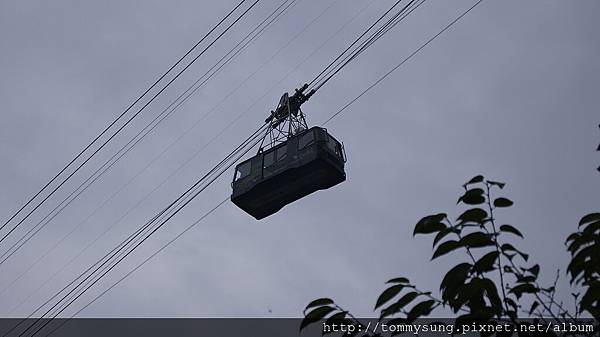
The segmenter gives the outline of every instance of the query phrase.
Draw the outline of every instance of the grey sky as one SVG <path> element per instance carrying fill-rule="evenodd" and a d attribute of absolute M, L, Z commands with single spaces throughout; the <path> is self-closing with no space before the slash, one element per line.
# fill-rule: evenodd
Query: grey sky
<path fill-rule="evenodd" d="M 497 215 L 504 222 L 514 224 L 526 234 L 526 241 L 517 243 L 541 264 L 545 282 L 553 280 L 556 268 L 561 268 L 561 290 L 567 301 L 569 292 L 564 274 L 568 258 L 562 242 L 581 216 L 598 208 L 598 130 L 597 95 L 600 85 L 598 1 L 587 0 L 565 1 L 550 0 L 510 1 L 486 0 L 462 21 L 326 127 L 346 145 L 348 181 L 334 188 L 311 195 L 259 223 L 229 203 L 84 312 L 83 316 L 136 316 L 243 317 L 298 316 L 309 300 L 327 295 L 358 315 L 369 315 L 385 280 L 402 275 L 436 292 L 441 275 L 455 259 L 445 258 L 430 262 L 431 238 L 412 238 L 413 224 L 423 216 L 440 210 L 458 216 L 455 204 L 462 183 L 477 174 L 509 183 L 503 193 L 516 202 L 514 207 Z M 0 131 L 0 213 L 4 220 L 55 173 L 238 1 L 145 1 L 0 1 L 0 99 L 2 103 Z M 293 68 L 365 5 L 368 0 L 339 0 L 314 25 L 215 110 L 174 147 L 72 235 L 69 240 L 0 297 L 0 316 L 9 312 L 94 237 L 111 224 Z M 84 219 L 200 117 L 212 109 L 235 87 L 332 2 L 301 0 L 293 12 L 281 20 L 58 217 L 7 264 L 0 267 L 0 291 L 54 243 Z M 393 1 L 377 1 L 259 102 L 230 129 L 134 211 L 107 236 L 17 310 L 16 315 L 28 314 L 34 307 L 179 194 L 218 161 L 262 122 L 284 91 L 290 91 L 309 80 Z M 304 106 L 309 122 L 318 125 L 475 1 L 430 0 L 327 85 Z M 73 309 L 77 309 L 91 297 L 229 194 L 232 172 L 213 185 Z M 156 104 L 134 123 L 127 136 L 144 125 L 281 1 L 262 0 L 254 11 L 208 53 Z M 84 172 L 89 173 L 129 138 L 121 137 Z M 38 221 L 51 208 L 45 208 L 32 219 Z M 72 188 L 86 176 L 79 176 L 68 187 Z M 24 231 L 36 222 L 26 222 Z"/>

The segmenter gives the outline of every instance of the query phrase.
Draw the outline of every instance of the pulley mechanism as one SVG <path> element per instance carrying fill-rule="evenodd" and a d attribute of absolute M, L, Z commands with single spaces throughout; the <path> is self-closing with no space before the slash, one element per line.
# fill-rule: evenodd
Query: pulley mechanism
<path fill-rule="evenodd" d="M 296 89 L 294 94 L 290 97 L 288 93 L 283 94 L 276 109 L 272 111 L 270 115 L 265 121 L 269 126 L 261 142 L 258 153 L 262 153 L 265 147 L 271 148 L 308 128 L 303 111 L 302 113 L 301 105 L 307 101 L 314 94 L 315 90 L 311 90 L 307 95 L 303 92 L 308 88 L 308 84 L 304 84 L 300 89 Z"/>

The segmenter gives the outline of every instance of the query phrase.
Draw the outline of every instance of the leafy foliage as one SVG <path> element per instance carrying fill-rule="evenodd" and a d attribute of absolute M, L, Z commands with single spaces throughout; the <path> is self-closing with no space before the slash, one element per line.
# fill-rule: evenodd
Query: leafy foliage
<path fill-rule="evenodd" d="M 408 324 L 421 317 L 426 317 L 438 307 L 448 307 L 457 315 L 456 324 L 513 322 L 522 315 L 543 321 L 549 317 L 555 319 L 577 318 L 581 314 L 586 313 L 600 320 L 600 213 L 591 213 L 581 219 L 578 231 L 570 235 L 566 241 L 567 249 L 573 258 L 567 269 L 573 285 L 581 285 L 585 291 L 580 300 L 575 314 L 570 314 L 555 298 L 557 278 L 552 286 L 543 287 L 537 282 L 541 267 L 537 264 L 528 264 L 529 255 L 519 248 L 514 240 L 524 239 L 524 235 L 515 226 L 507 224 L 497 226 L 496 213 L 508 209 L 514 205 L 513 201 L 503 196 L 492 196 L 496 192 L 505 188 L 505 183 L 485 179 L 482 175 L 477 175 L 462 185 L 464 190 L 457 203 L 467 207 L 453 222 L 444 211 L 428 215 L 419 220 L 414 228 L 413 235 L 433 235 L 433 254 L 431 259 L 442 259 L 447 255 L 461 252 L 465 259 L 448 270 L 440 284 L 440 298 L 433 297 L 431 293 L 420 290 L 405 277 L 394 278 L 386 282 L 388 286 L 377 298 L 374 309 L 379 311 L 380 320 L 387 319 Z M 329 315 L 329 319 L 356 321 L 350 314 L 333 303 L 330 299 L 322 298 L 312 302 L 307 306 L 301 329 Z M 580 295 L 573 293 L 576 300 Z"/>
<path fill-rule="evenodd" d="M 578 314 L 587 311 L 597 319 L 600 320 L 600 213 L 592 213 L 583 217 L 579 223 L 579 230 L 568 237 L 566 243 L 568 246 L 567 250 L 571 253 L 572 259 L 568 266 L 567 270 L 571 277 L 571 283 L 583 286 L 585 291 L 579 303 Z"/>

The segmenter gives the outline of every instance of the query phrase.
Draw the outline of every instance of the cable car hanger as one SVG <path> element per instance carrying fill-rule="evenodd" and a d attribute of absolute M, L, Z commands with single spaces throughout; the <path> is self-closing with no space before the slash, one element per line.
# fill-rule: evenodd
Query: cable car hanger
<path fill-rule="evenodd" d="M 304 114 L 301 109 L 301 105 L 307 101 L 317 91 L 314 89 L 307 94 L 303 92 L 308 88 L 308 84 L 304 84 L 300 89 L 295 89 L 295 93 L 290 97 L 287 92 L 282 95 L 276 109 L 271 111 L 271 115 L 264 122 L 269 124 L 266 132 L 261 142 L 257 154 L 263 153 L 265 141 L 269 137 L 268 147 L 270 148 L 286 140 L 299 132 L 308 128 Z"/>

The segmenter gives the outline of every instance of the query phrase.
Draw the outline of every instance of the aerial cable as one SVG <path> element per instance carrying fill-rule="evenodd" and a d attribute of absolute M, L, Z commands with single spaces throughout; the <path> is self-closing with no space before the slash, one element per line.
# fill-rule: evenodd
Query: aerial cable
<path fill-rule="evenodd" d="M 160 228 L 197 196 L 201 192 L 209 186 L 235 163 L 235 160 L 229 164 L 220 172 L 198 191 L 194 191 L 199 185 L 213 173 L 233 158 L 237 161 L 257 144 L 260 138 L 261 133 L 267 124 L 264 124 L 258 129 L 204 176 L 198 180 L 187 190 L 144 225 L 118 246 L 98 261 L 106 260 L 99 265 L 96 263 L 85 271 L 83 273 L 44 303 L 37 308 L 34 312 L 20 322 L 3 336 L 6 336 L 67 289 L 74 283 L 90 271 L 95 266 L 97 266 L 95 270 L 81 281 L 78 285 L 63 297 L 45 313 L 24 331 L 20 334 L 22 335 L 37 323 L 82 284 L 88 280 L 94 273 L 105 265 L 125 247 L 131 243 L 136 237 L 153 223 L 159 217 L 169 210 L 181 200 L 189 198 L 157 226 L 140 242 L 124 256 L 113 265 L 111 269 Z M 247 144 L 251 144 L 250 148 Z"/>
<path fill-rule="evenodd" d="M 7 237 L 28 217 L 36 210 L 55 192 L 96 154 L 136 117 L 179 77 L 184 72 L 201 56 L 209 49 L 240 20 L 261 0 L 256 0 L 241 14 L 222 32 L 181 70 L 161 89 L 131 117 L 97 149 L 82 163 L 45 198 L 16 225 L 0 239 L 0 243 Z"/>
<path fill-rule="evenodd" d="M 142 198 L 139 202 L 130 209 L 114 223 L 81 250 L 71 259 L 38 287 L 19 303 L 10 310 L 11 314 L 28 300 L 30 299 L 33 294 L 40 290 L 42 286 L 48 283 L 69 265 L 86 251 L 119 222 L 159 188 L 178 171 L 186 165 L 194 158 L 205 148 L 222 134 L 263 98 L 272 91 L 275 86 L 280 83 L 304 63 L 330 40 L 367 8 L 373 3 L 370 2 L 358 12 L 332 35 L 322 44 L 300 62 L 295 68 L 290 71 L 243 112 L 239 115 L 216 135 L 197 151 L 156 187 Z M 1 291 L 0 295 L 8 289 L 32 269 L 38 263 L 92 216 L 133 180 L 137 177 L 155 161 L 201 121 L 201 117 L 198 121 L 174 142 L 169 145 L 161 154 L 153 159 L 152 162 L 139 172 L 127 183 L 102 203 L 102 205 L 93 212 L 81 223 L 74 228 L 16 278 Z M 317 20 L 338 1 L 336 1 L 326 8 L 274 54 L 265 62 L 219 102 L 210 112 L 214 110 L 230 96 L 285 48 L 289 45 Z"/>
<path fill-rule="evenodd" d="M 140 131 L 126 144 L 110 158 L 89 177 L 83 182 L 60 203 L 33 227 L 28 231 L 6 251 L 0 257 L 0 266 L 13 255 L 34 236 L 40 231 L 61 212 L 68 206 L 107 171 L 132 149 L 145 137 L 157 127 L 162 121 L 168 117 L 188 99 L 193 94 L 220 70 L 252 42 L 267 28 L 286 11 L 299 0 L 286 0 L 278 6 L 275 10 L 240 41 L 186 90 Z M 215 70 L 214 69 L 228 56 L 229 58 Z M 200 85 L 196 86 L 203 78 L 205 78 Z M 271 19 L 266 25 L 264 23 Z M 287 3 L 286 7 L 280 10 Z M 195 90 L 190 91 L 195 86 Z M 245 40 L 247 41 L 242 45 Z"/>
<path fill-rule="evenodd" d="M 127 244 L 126 250 L 119 252 L 111 264 L 104 266 L 102 270 L 98 269 L 100 275 L 93 279 L 88 280 L 83 289 L 78 294 L 73 293 L 67 303 L 63 308 L 52 314 L 52 318 L 54 318 L 61 313 L 102 278 L 128 256 L 138 247 L 192 201 L 197 196 L 207 188 L 224 173 L 228 171 L 235 163 L 256 146 L 261 139 L 257 135 L 254 139 L 250 146 L 246 147 L 245 151 L 238 151 L 238 152 L 234 160 L 232 161 L 222 169 L 206 183 L 198 189 L 187 199 L 180 200 L 176 206 L 175 204 L 176 209 L 169 214 L 161 214 L 160 224 L 152 228 L 150 227 L 146 228 L 142 234 Z"/>
<path fill-rule="evenodd" d="M 331 67 L 349 50 L 357 43 L 375 26 L 390 12 L 403 0 L 398 0 L 384 13 L 366 30 L 353 42 L 338 56 L 328 65 L 312 80 L 308 84 L 310 89 L 314 83 Z"/>
<path fill-rule="evenodd" d="M 88 272 L 88 271 L 93 268 L 91 267 L 83 273 L 60 291 L 47 301 L 36 309 L 34 312 L 25 319 L 20 322 L 4 335 L 5 336 L 11 332 L 19 326 L 34 314 L 59 295 L 65 290 L 67 289 L 74 283 Z M 211 169 L 211 172 L 210 172 L 202 178 L 191 188 L 183 194 L 170 205 L 162 211 L 155 216 L 150 222 L 150 223 L 153 221 L 166 211 L 171 206 L 174 204 L 187 193 L 191 191 L 193 187 L 194 187 L 205 178 L 213 171 Z M 123 242 L 121 246 L 115 247 L 120 249 L 121 248 L 125 245 L 129 244 L 130 241 L 136 236 L 132 235 L 130 238 Z M 264 126 L 263 126 L 253 134 L 254 138 L 258 137 L 260 135 L 260 131 L 262 130 Z M 231 154 L 238 152 L 239 152 L 239 148 L 244 145 L 247 145 L 247 143 L 241 145 L 235 150 L 225 159 L 230 158 Z M 100 268 L 109 261 L 112 256 L 116 256 L 114 252 L 110 258 L 106 261 L 101 264 L 96 270 Z M 136 234 L 144 230 L 148 223 L 146 225 L 139 229 L 133 234 Z M 92 273 L 81 282 L 85 282 L 91 275 L 93 275 L 93 271 Z M 98 261 L 100 262 L 111 253 L 110 251 L 109 254 L 105 255 L 106 256 Z M 34 325 L 38 322 L 37 321 L 27 329 L 28 330 Z M 69 294 L 73 292 L 72 291 L 77 289 L 77 287 L 74 289 L 68 294 L 65 296 L 69 296 Z M 46 312 L 45 314 L 40 317 L 43 317 L 48 314 Z M 244 155 L 249 149 L 240 156 L 240 157 Z M 165 220 L 161 225 L 162 227 L 162 225 L 167 222 Z M 171 217 L 175 215 L 176 213 L 171 215 Z M 229 164 L 233 166 L 234 163 Z M 62 300 L 57 303 L 58 305 Z M 97 265 L 99 263 L 97 263 L 93 265 Z M 56 303 L 53 307 L 53 309 L 56 305 Z M 221 163 L 216 166 L 219 166 L 222 162 Z M 184 207 L 181 207 L 178 211 L 182 208 Z M 253 144 L 256 144 L 257 140 L 256 142 Z M 216 177 L 212 180 L 216 179 Z M 188 202 L 191 201 L 190 199 Z M 115 251 L 115 249 L 112 250 Z M 204 187 L 205 188 L 208 186 Z"/>
<path fill-rule="evenodd" d="M 372 84 L 359 95 L 341 108 L 338 112 L 335 113 L 322 124 L 326 124 L 342 112 L 367 92 L 376 86 L 394 71 L 404 64 L 446 31 L 481 3 L 484 0 L 479 0 L 447 25 L 440 31 L 428 40 L 416 50 L 385 74 L 382 77 Z M 95 301 L 136 270 L 140 268 L 140 267 L 159 252 L 156 252 L 127 274 L 95 298 L 83 308 L 76 312 L 75 315 Z M 184 233 L 182 233 L 174 239 L 158 250 L 161 251 L 167 246 Z M 213 209 L 209 213 L 221 206 L 223 202 Z M 189 229 L 198 222 L 195 222 Z M 187 228 L 184 232 L 188 230 Z"/>
<path fill-rule="evenodd" d="M 49 319 L 30 336 L 34 336 L 71 305 L 79 298 L 113 269 L 160 228 L 198 196 L 202 192 L 224 173 L 232 166 L 255 146 L 256 146 L 261 139 L 259 137 L 255 137 L 254 142 L 236 157 L 235 160 L 228 165 L 223 169 L 204 186 L 193 194 L 189 199 L 184 202 L 170 215 L 135 244 L 130 250 L 123 254 L 111 265 L 105 268 L 98 277 L 92 281 L 87 283 L 79 293 L 71 297 L 66 304 L 64 304 L 62 308 L 54 312 Z M 217 207 L 223 204 L 228 198 L 219 205 Z M 40 318 L 36 321 L 40 321 L 43 318 Z M 165 245 L 161 250 L 167 247 Z M 23 332 L 24 334 L 29 328 Z M 63 299 L 67 297 L 68 293 Z M 63 300 L 61 299 L 57 304 Z M 45 313 L 42 317 L 46 315 Z"/>
<path fill-rule="evenodd" d="M 122 245 L 120 245 L 122 249 L 111 256 L 106 262 L 113 261 L 109 263 L 101 265 L 91 274 L 89 279 L 81 281 L 79 285 L 73 289 L 71 295 L 64 295 L 71 297 L 67 299 L 67 304 L 63 305 L 63 308 L 56 308 L 54 313 L 50 315 L 54 318 L 68 307 L 73 302 L 101 279 L 105 275 L 130 254 L 139 246 L 181 210 L 198 195 L 211 185 L 217 179 L 257 144 L 259 133 L 254 138 L 254 142 L 242 152 L 243 148 L 237 150 L 235 159 L 228 164 L 224 169 L 220 169 L 225 165 L 217 165 L 219 172 L 217 175 L 212 177 L 209 181 L 192 191 L 193 195 L 187 198 L 181 199 L 171 208 L 170 213 L 165 212 L 160 214 L 160 217 L 154 217 L 153 221 L 161 224 L 153 227 L 147 225 L 143 230 L 135 231 L 139 234 L 131 237 L 131 240 Z M 77 293 L 77 288 L 81 289 L 82 287 L 85 288 Z M 94 272 L 99 276 L 93 277 Z M 208 174 L 202 178 L 207 178 Z"/>
<path fill-rule="evenodd" d="M 410 2 L 390 18 L 364 41 L 354 48 L 352 52 L 337 62 L 337 65 L 333 66 L 325 73 L 321 73 L 322 76 L 320 82 L 315 83 L 312 90 L 317 91 L 334 76 L 338 73 L 352 61 L 368 48 L 392 28 L 408 16 L 426 0 L 420 0 L 420 2 L 415 2 L 415 0 L 411 0 Z M 343 55 L 348 49 L 340 55 Z"/>
<path fill-rule="evenodd" d="M 388 20 L 381 28 L 359 46 L 356 47 L 352 54 L 347 55 L 339 64 L 336 68 L 332 68 L 324 75 L 324 79 L 314 86 L 314 90 L 317 91 L 351 62 L 389 31 L 391 29 L 409 15 L 422 4 L 426 1 L 424 0 L 420 0 L 420 2 L 416 3 L 412 0 L 410 3 L 393 17 Z M 413 3 L 415 4 L 412 8 L 408 9 Z"/>
<path fill-rule="evenodd" d="M 3 229 L 29 205 L 45 190 L 57 179 L 76 161 L 119 121 L 128 112 L 160 82 L 177 66 L 191 53 L 215 30 L 237 10 L 246 0 L 242 0 L 223 18 L 214 26 L 191 48 L 164 73 L 147 89 L 132 103 L 96 137 L 86 146 L 67 164 L 52 178 L 22 206 L 0 227 L 0 231 Z M 29 216 L 61 187 L 56 188 L 47 196 L 29 213 L 25 216 L 25 220 Z M 71 173 L 64 181 L 68 180 L 74 173 Z M 78 167 L 74 172 L 76 172 L 82 167 Z M 64 182 L 59 185 L 62 186 Z"/>
<path fill-rule="evenodd" d="M 129 255 L 152 235 L 157 231 L 180 211 L 190 203 L 196 197 L 225 172 L 255 146 L 257 145 L 261 138 L 255 137 L 254 143 L 235 158 L 236 160 L 227 165 L 223 170 L 210 180 L 207 184 L 197 191 L 182 204 L 171 214 L 165 219 L 149 233 L 147 234 L 115 262 L 107 268 L 95 279 L 90 284 L 89 281 L 86 287 L 75 296 L 70 299 L 61 309 L 56 312 L 40 327 L 30 336 L 33 336 L 39 332 L 61 313 L 65 310 L 80 297 Z M 76 287 L 53 306 L 43 315 L 39 318 L 29 327 L 18 336 L 21 336 L 37 323 L 53 309 L 78 288 Z M 83 284 L 87 279 L 86 277 L 79 285 Z"/>
<path fill-rule="evenodd" d="M 49 336 L 66 324 L 70 320 L 87 308 L 119 284 L 138 270 L 144 265 L 156 256 L 190 230 L 223 205 L 230 199 L 227 197 L 187 227 L 149 256 L 120 278 L 106 289 L 97 295 L 89 302 L 86 305 L 79 309 L 67 319 L 60 322 L 62 323 L 45 336 Z"/>
<path fill-rule="evenodd" d="M 343 28 L 343 27 L 342 26 L 342 28 Z"/>
<path fill-rule="evenodd" d="M 186 70 L 201 56 L 217 41 L 230 29 L 257 4 L 261 0 L 257 0 L 248 8 L 218 36 L 198 55 L 169 82 L 156 94 L 134 115 L 128 120 L 126 124 L 121 127 L 117 132 L 121 130 L 146 107 Z M 118 133 L 115 133 L 98 149 L 92 154 L 92 156 L 95 154 L 114 137 Z M 1 243 L 16 227 L 12 229 L 12 230 L 3 237 L 0 241 Z M 87 161 L 79 166 L 80 167 L 84 165 Z M 23 219 L 17 226 L 22 223 Z M 91 155 L 88 159 L 91 159 Z"/>
<path fill-rule="evenodd" d="M 380 83 L 390 75 L 396 70 L 403 65 L 420 52 L 428 45 L 445 32 L 466 15 L 482 2 L 484 0 L 478 0 L 477 2 L 452 21 L 436 34 L 430 38 L 423 44 L 382 76 L 376 81 L 370 85 L 365 89 L 357 96 L 344 105 L 344 106 L 322 123 L 324 125 L 326 124 L 335 118 L 364 95 Z"/>

